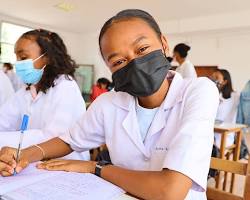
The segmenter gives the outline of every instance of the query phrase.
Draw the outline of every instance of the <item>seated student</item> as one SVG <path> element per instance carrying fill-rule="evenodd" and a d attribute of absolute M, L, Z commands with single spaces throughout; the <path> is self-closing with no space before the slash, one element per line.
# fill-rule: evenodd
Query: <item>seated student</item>
<path fill-rule="evenodd" d="M 238 108 L 237 117 L 237 123 L 244 124 L 248 125 L 248 132 L 250 129 L 249 130 L 250 124 L 250 81 L 248 81 L 244 88 L 241 92 L 240 96 L 240 100 Z M 244 158 L 248 159 L 249 157 L 249 148 L 246 143 L 244 136 L 242 139 L 241 145 L 240 158 Z"/>
<path fill-rule="evenodd" d="M 0 108 L 1 106 L 1 105 L 5 103 L 14 93 L 14 90 L 11 83 L 9 79 L 1 69 L 0 71 Z"/>
<path fill-rule="evenodd" d="M 23 85 L 22 81 L 20 79 L 16 74 L 13 69 L 13 67 L 11 63 L 4 63 L 3 66 L 3 70 L 5 73 L 9 78 L 15 91 L 19 90 Z"/>
<path fill-rule="evenodd" d="M 188 52 L 191 48 L 191 47 L 183 43 L 182 43 L 175 45 L 173 52 L 173 57 L 175 61 L 179 63 L 179 65 L 176 69 L 176 73 L 177 72 L 181 74 L 183 78 L 196 78 L 197 76 L 194 66 L 187 58 L 188 54 Z"/>
<path fill-rule="evenodd" d="M 74 80 L 75 63 L 68 54 L 62 39 L 55 33 L 44 30 L 33 30 L 23 34 L 18 40 L 15 45 L 15 50 L 17 61 L 15 64 L 17 74 L 26 85 L 17 92 L 0 108 L 0 146 L 13 145 L 17 145 L 21 133 L 13 131 L 20 130 L 21 121 L 24 114 L 29 116 L 28 130 L 25 134 L 24 145 L 29 146 L 35 143 L 44 141 L 62 134 L 74 123 L 85 113 L 85 103 L 81 95 L 79 88 Z M 89 156 L 88 153 L 85 154 L 86 160 Z M 76 158 L 82 158 L 77 156 Z"/>
<path fill-rule="evenodd" d="M 240 101 L 238 109 L 237 118 L 237 123 L 245 124 L 249 126 L 250 126 L 250 80 L 249 80 L 241 92 L 240 97 Z"/>
<path fill-rule="evenodd" d="M 92 87 L 92 92 L 90 96 L 91 102 L 93 102 L 97 97 L 106 92 L 108 92 L 109 84 L 110 86 L 110 81 L 108 79 L 104 78 L 100 78 L 97 80 L 97 84 Z"/>
<path fill-rule="evenodd" d="M 113 166 L 109 163 L 89 161 L 79 161 L 51 160 L 44 163 L 38 167 L 50 170 L 61 170 L 93 173 L 119 186 L 131 194 L 143 199 L 167 199 L 206 200 L 205 192 L 213 142 L 213 127 L 219 99 L 218 91 L 213 82 L 206 78 L 190 79 L 183 79 L 179 74 L 169 70 L 170 64 L 165 57 L 169 52 L 167 40 L 162 34 L 158 25 L 152 16 L 145 11 L 133 9 L 122 11 L 107 21 L 102 28 L 99 37 L 100 50 L 104 60 L 112 73 L 116 92 L 109 92 L 102 95 L 94 101 L 87 111 L 73 128 L 64 135 L 38 145 L 41 149 L 34 147 L 24 149 L 16 169 L 19 172 L 30 162 L 63 156 L 74 150 L 80 152 L 106 144 L 108 148 Z M 5 176 L 13 174 L 16 163 L 13 157 L 16 150 L 5 146 L 0 153 L 0 173 Z"/>
<path fill-rule="evenodd" d="M 230 74 L 227 70 L 223 69 L 218 69 L 213 73 L 211 78 L 216 84 L 219 90 L 220 94 L 220 101 L 217 113 L 216 119 L 218 122 L 231 123 L 236 123 L 237 109 L 239 102 L 239 94 L 233 90 L 231 78 Z M 234 143 L 234 139 L 235 135 L 236 134 L 232 133 L 228 135 L 226 142 L 226 146 L 230 146 Z M 221 134 L 217 133 L 215 133 L 215 144 L 217 148 L 220 148 L 221 138 Z"/>

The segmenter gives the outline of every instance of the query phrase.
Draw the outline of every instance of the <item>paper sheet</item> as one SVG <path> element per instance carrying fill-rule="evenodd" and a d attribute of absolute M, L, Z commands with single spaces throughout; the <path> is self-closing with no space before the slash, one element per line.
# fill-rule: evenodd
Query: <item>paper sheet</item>
<path fill-rule="evenodd" d="M 77 200 L 81 199 L 94 200 L 102 199 L 100 200 L 108 200 L 116 198 L 124 193 L 124 191 L 116 186 L 96 176 L 91 174 L 75 173 L 60 172 L 55 176 L 51 176 L 36 183 L 16 190 L 5 195 L 3 195 L 9 199 L 24 200 L 37 200 L 35 199 L 44 200 L 59 200 L 64 199 Z"/>
<path fill-rule="evenodd" d="M 8 177 L 4 177 L 0 176 L 0 195 L 2 195 L 9 192 L 19 188 L 22 187 L 26 186 L 44 179 L 48 177 L 54 176 L 58 174 L 60 172 L 49 172 L 44 170 L 40 170 L 35 167 L 35 164 L 32 164 L 29 166 L 20 173 L 13 176 Z"/>

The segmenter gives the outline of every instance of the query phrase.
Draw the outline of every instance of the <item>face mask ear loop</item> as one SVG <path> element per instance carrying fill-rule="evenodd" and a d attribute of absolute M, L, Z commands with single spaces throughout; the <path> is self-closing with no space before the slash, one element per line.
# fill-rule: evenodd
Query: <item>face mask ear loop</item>
<path fill-rule="evenodd" d="M 43 68 L 40 70 L 44 70 L 47 65 L 45 64 Z"/>
<path fill-rule="evenodd" d="M 39 59 L 47 53 L 45 53 L 41 55 L 37 58 L 33 60 L 33 63 Z M 44 68 L 48 65 L 45 64 L 43 68 L 40 70 L 44 70 Z"/>
<path fill-rule="evenodd" d="M 37 61 L 39 59 L 43 56 L 45 55 L 45 53 L 41 55 L 37 58 L 33 60 L 33 62 Z"/>

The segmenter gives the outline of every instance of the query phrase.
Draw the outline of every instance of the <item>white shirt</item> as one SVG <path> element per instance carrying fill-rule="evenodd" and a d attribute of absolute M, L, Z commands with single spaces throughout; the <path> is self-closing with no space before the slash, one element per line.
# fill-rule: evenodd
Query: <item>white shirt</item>
<path fill-rule="evenodd" d="M 217 113 L 216 120 L 227 123 L 236 123 L 237 111 L 239 103 L 239 99 L 240 95 L 236 92 L 232 92 L 230 98 L 226 99 L 223 98 L 221 94 L 220 99 L 220 101 Z M 227 135 L 226 144 L 225 146 L 231 146 L 233 143 L 234 145 L 234 140 L 235 134 L 233 133 Z M 221 139 L 221 134 L 217 133 L 215 133 L 215 143 L 218 148 L 220 147 Z"/>
<path fill-rule="evenodd" d="M 2 104 L 6 102 L 6 100 L 7 100 L 14 94 L 14 90 L 11 83 L 9 79 L 6 75 L 1 69 L 0 72 L 0 108 Z"/>
<path fill-rule="evenodd" d="M 123 92 L 111 92 L 103 94 L 95 101 L 91 104 L 86 113 L 68 133 L 60 137 L 75 150 L 80 152 L 106 144 L 109 150 L 111 160 L 114 165 L 133 170 L 139 170 L 160 171 L 165 168 L 179 172 L 186 175 L 193 181 L 193 185 L 188 194 L 185 200 L 205 200 L 206 196 L 205 192 L 213 142 L 213 129 L 219 98 L 218 90 L 213 82 L 204 77 L 191 80 L 187 79 L 185 80 L 176 72 L 166 97 L 155 116 L 144 142 L 142 141 L 136 115 L 135 104 L 135 98 L 128 94 Z"/>
<path fill-rule="evenodd" d="M 17 147 L 20 135 L 20 133 L 15 131 L 20 130 L 23 115 L 28 114 L 29 118 L 28 129 L 25 133 L 23 141 L 23 148 L 34 144 L 39 143 L 63 134 L 84 114 L 86 110 L 84 101 L 82 97 L 78 86 L 75 81 L 66 79 L 64 75 L 61 75 L 55 82 L 56 85 L 47 90 L 46 94 L 39 92 L 35 98 L 32 97 L 32 90 L 26 90 L 26 85 L 22 88 L 0 108 L 0 146 L 10 146 Z M 83 158 L 89 159 L 89 153 L 85 153 Z M 80 155 L 73 158 L 82 158 Z"/>
<path fill-rule="evenodd" d="M 140 130 L 141 138 L 142 136 L 142 141 L 144 141 L 155 116 L 155 115 L 159 108 L 148 109 L 143 107 L 139 105 L 138 99 L 136 99 L 136 113 L 139 126 Z"/>
<path fill-rule="evenodd" d="M 176 72 L 180 73 L 181 74 L 183 78 L 193 78 L 197 77 L 197 75 L 193 64 L 187 59 L 181 64 L 181 65 L 176 68 Z"/>

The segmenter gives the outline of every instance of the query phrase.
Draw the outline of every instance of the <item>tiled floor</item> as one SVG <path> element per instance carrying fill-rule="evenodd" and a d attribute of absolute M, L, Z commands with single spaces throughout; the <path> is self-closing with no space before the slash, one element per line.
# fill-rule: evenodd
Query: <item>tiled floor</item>
<path fill-rule="evenodd" d="M 235 179 L 235 184 L 234 193 L 241 196 L 243 195 L 244 185 L 245 181 L 245 177 L 240 175 L 237 175 Z M 246 139 L 247 144 L 250 150 L 250 133 L 246 133 L 245 135 L 244 133 L 244 136 Z M 208 185 L 210 186 L 214 186 L 215 183 L 214 180 L 209 180 Z M 241 162 L 247 162 L 246 160 L 242 160 Z M 230 182 L 230 180 L 227 181 Z M 229 185 L 228 183 L 227 185 Z"/>

